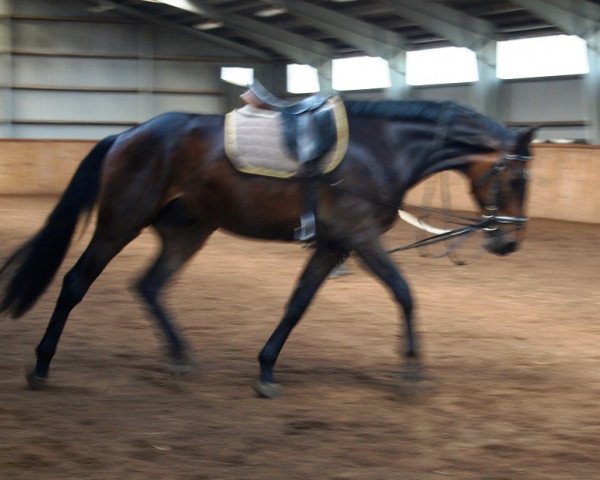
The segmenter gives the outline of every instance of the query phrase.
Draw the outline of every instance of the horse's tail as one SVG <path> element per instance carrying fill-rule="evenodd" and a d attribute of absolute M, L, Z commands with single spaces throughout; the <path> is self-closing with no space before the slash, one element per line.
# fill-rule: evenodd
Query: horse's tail
<path fill-rule="evenodd" d="M 81 214 L 91 211 L 95 204 L 99 188 L 100 174 L 104 158 L 116 139 L 117 135 L 107 137 L 98 143 L 82 161 L 58 203 L 47 219 L 42 229 L 13 253 L 9 257 L 0 269 L 0 313 L 7 312 L 14 318 L 20 317 L 33 306 L 51 282 L 65 257 L 71 242 L 72 237 Z"/>

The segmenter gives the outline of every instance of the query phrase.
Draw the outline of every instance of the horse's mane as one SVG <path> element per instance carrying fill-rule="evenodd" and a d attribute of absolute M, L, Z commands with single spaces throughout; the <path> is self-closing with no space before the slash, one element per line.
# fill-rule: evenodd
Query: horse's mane
<path fill-rule="evenodd" d="M 394 100 L 362 101 L 344 100 L 347 115 L 368 118 L 375 118 L 387 120 L 424 121 L 436 124 L 443 123 L 450 123 L 451 119 L 458 115 L 470 117 L 477 120 L 486 131 L 500 138 L 510 137 L 510 131 L 504 126 L 490 118 L 483 115 L 468 107 L 449 101 L 442 102 L 421 100 Z M 446 119 L 440 121 L 440 115 L 449 115 Z"/>
<path fill-rule="evenodd" d="M 377 118 L 391 120 L 408 120 L 436 122 L 439 116 L 444 109 L 458 107 L 458 105 L 451 102 L 444 102 L 409 100 L 390 100 L 368 101 L 360 101 L 344 100 L 347 113 L 351 116 Z"/>

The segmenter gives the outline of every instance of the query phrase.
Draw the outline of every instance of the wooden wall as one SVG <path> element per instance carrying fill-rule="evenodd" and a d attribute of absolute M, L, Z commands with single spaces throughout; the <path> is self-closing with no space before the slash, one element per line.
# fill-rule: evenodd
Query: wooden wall
<path fill-rule="evenodd" d="M 10 140 L 0 139 L 0 194 L 7 195 L 57 195 L 64 190 L 76 168 L 95 143 L 95 141 L 63 140 Z"/>
<path fill-rule="evenodd" d="M 529 216 L 595 223 L 600 223 L 600 146 L 540 144 L 533 147 L 534 160 L 532 164 L 532 176 L 529 203 Z M 49 140 L 0 140 L 0 195 L 58 195 L 63 191 L 77 166 L 95 142 L 89 141 Z M 473 210 L 474 205 L 469 194 L 469 188 L 464 178 L 452 172 L 440 174 L 447 175 L 450 184 L 453 209 Z M 425 182 L 412 189 L 405 202 L 417 205 L 421 204 L 427 183 Z M 434 206 L 440 206 L 439 183 L 434 201 Z M 436 176 L 427 182 L 438 182 Z"/>

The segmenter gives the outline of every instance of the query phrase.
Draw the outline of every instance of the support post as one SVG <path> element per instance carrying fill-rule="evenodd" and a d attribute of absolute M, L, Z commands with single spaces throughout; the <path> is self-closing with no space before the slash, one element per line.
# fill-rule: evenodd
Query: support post
<path fill-rule="evenodd" d="M 390 99 L 404 99 L 409 97 L 411 87 L 406 82 L 406 50 L 401 50 L 392 57 L 387 59 L 389 68 L 391 85 L 387 90 L 385 96 Z"/>
<path fill-rule="evenodd" d="M 326 95 L 332 94 L 334 92 L 332 82 L 332 65 L 333 63 L 331 58 L 320 65 L 317 66 L 318 78 L 319 79 L 320 93 Z"/>
<path fill-rule="evenodd" d="M 505 121 L 505 110 L 503 100 L 501 96 L 501 82 L 496 73 L 496 41 L 490 41 L 476 52 L 479 81 L 474 83 L 472 94 L 472 103 L 476 110 L 499 121 Z"/>
<path fill-rule="evenodd" d="M 267 63 L 255 68 L 255 78 L 261 82 L 266 88 L 277 96 L 285 96 L 287 91 L 286 84 L 286 63 Z"/>
<path fill-rule="evenodd" d="M 13 48 L 11 22 L 11 0 L 0 0 L 0 138 L 12 138 L 14 135 L 14 125 L 13 127 L 14 113 L 13 87 L 14 81 L 12 52 Z"/>
<path fill-rule="evenodd" d="M 154 107 L 154 97 L 153 93 L 154 85 L 154 28 L 150 25 L 140 25 L 138 33 L 138 108 L 138 121 L 143 122 L 157 114 Z"/>
<path fill-rule="evenodd" d="M 222 81 L 221 89 L 223 93 L 223 101 L 222 103 L 223 113 L 227 113 L 235 109 L 237 109 L 243 106 L 240 97 L 240 95 L 246 91 L 247 87 L 233 84 L 226 82 Z"/>
<path fill-rule="evenodd" d="M 587 48 L 590 73 L 585 77 L 585 81 L 584 95 L 587 121 L 589 122 L 587 138 L 592 144 L 600 145 L 600 48 L 593 48 L 593 44 L 594 39 L 589 39 Z M 595 41 L 600 45 L 600 32 L 597 32 Z"/>

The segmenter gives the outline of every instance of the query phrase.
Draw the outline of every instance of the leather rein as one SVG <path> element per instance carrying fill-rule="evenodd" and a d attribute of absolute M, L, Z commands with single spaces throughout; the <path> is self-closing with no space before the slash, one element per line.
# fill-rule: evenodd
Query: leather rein
<path fill-rule="evenodd" d="M 501 199 L 501 185 L 500 174 L 509 167 L 509 161 L 527 162 L 530 157 L 523 155 L 504 154 L 481 177 L 474 182 L 474 186 L 482 186 L 490 182 L 494 182 L 490 191 L 489 200 L 484 206 L 483 213 L 478 221 L 473 222 L 455 229 L 445 231 L 419 240 L 412 243 L 403 245 L 387 251 L 388 254 L 431 245 L 445 241 L 450 240 L 482 230 L 491 232 L 497 230 L 499 225 L 515 225 L 518 229 L 528 222 L 528 217 L 523 217 L 496 215 Z M 417 225 L 417 228 L 426 229 L 424 228 Z"/>
<path fill-rule="evenodd" d="M 445 230 L 420 240 L 391 249 L 386 252 L 391 253 L 427 246 L 461 237 L 482 230 L 492 232 L 498 229 L 498 225 L 515 225 L 518 230 L 528 221 L 527 217 L 506 216 L 496 215 L 501 203 L 501 173 L 510 167 L 510 161 L 525 163 L 531 158 L 526 155 L 509 154 L 505 153 L 478 179 L 472 184 L 477 187 L 483 186 L 489 182 L 494 182 L 488 196 L 488 201 L 484 204 L 483 213 L 478 221 L 454 214 L 450 215 L 460 220 L 472 222 L 455 229 Z M 433 155 L 445 145 L 455 111 L 454 104 L 448 101 L 443 103 L 442 109 L 435 126 L 433 142 L 428 150 L 428 156 Z M 329 184 L 329 186 L 349 194 L 358 196 L 368 201 L 388 207 L 392 206 L 339 186 L 344 180 Z M 425 231 L 437 230 L 423 224 L 419 219 L 407 222 Z M 402 220 L 407 221 L 403 216 L 413 217 L 395 205 Z M 526 179 L 526 172 L 523 170 L 523 178 Z M 424 207 L 414 207 L 420 209 Z M 446 254 L 450 253 L 449 249 Z"/>

